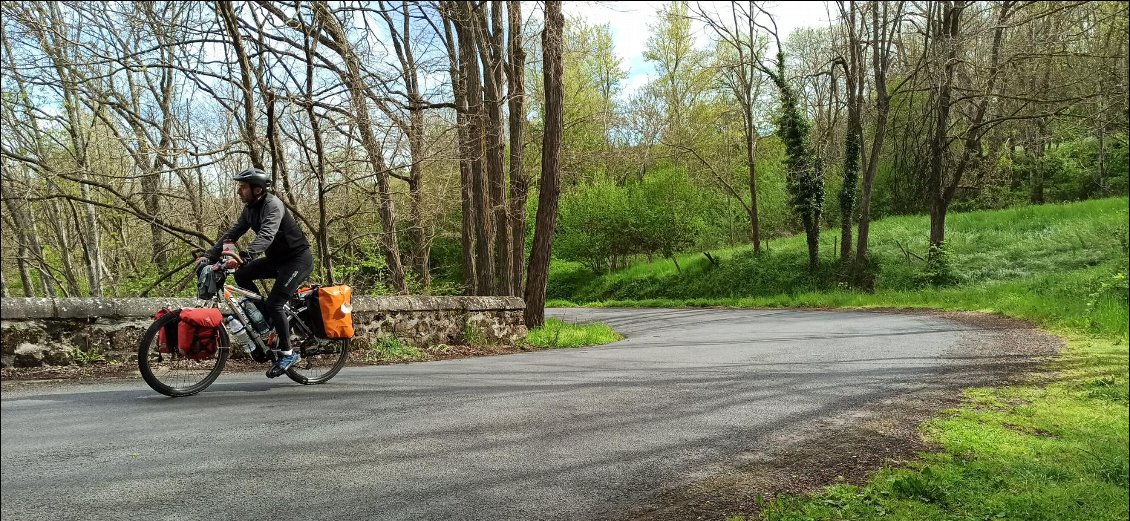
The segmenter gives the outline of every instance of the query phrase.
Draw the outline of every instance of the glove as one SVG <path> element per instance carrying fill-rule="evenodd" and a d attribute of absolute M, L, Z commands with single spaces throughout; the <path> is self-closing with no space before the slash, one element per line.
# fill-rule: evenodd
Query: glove
<path fill-rule="evenodd" d="M 240 257 L 243 263 L 249 262 L 257 258 L 257 255 L 245 250 L 239 252 Z"/>

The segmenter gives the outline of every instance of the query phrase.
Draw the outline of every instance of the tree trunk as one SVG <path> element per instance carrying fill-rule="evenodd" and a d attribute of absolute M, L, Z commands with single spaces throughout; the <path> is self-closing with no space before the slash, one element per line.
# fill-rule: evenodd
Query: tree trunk
<path fill-rule="evenodd" d="M 856 18 L 857 13 L 854 1 L 849 1 L 846 16 L 848 27 L 848 54 L 845 69 L 848 117 L 846 130 L 843 181 L 839 196 L 841 216 L 840 259 L 844 262 L 849 261 L 852 251 L 852 218 L 854 210 L 854 199 L 858 176 L 861 151 L 862 135 L 861 113 L 863 99 L 862 50 L 857 31 Z"/>
<path fill-rule="evenodd" d="M 1045 202 L 1044 193 L 1044 170 L 1040 163 L 1036 162 L 1031 170 L 1030 189 L 1030 202 L 1033 204 L 1042 204 Z M 1047 131 L 1047 123 L 1046 118 L 1040 118 L 1035 122 L 1036 136 L 1037 143 L 1034 157 L 1038 159 L 1043 159 L 1047 151 L 1048 140 Z"/>
<path fill-rule="evenodd" d="M 752 100 L 747 97 L 743 102 L 743 123 L 745 134 L 746 159 L 749 176 L 749 189 L 751 202 L 748 208 L 748 213 L 750 221 L 750 239 L 753 244 L 755 254 L 761 254 L 761 239 L 758 210 L 757 189 L 757 173 L 756 162 L 757 132 L 752 113 Z"/>
<path fill-rule="evenodd" d="M 319 118 L 315 111 L 313 102 L 314 88 L 315 56 L 312 39 L 309 34 L 305 34 L 303 42 L 306 69 L 305 84 L 306 99 L 304 105 L 314 139 L 315 153 L 313 164 L 316 183 L 318 211 L 318 228 L 315 233 L 319 258 L 324 280 L 328 285 L 336 284 L 332 253 L 330 249 L 326 197 L 327 188 L 325 184 L 325 158 L 324 143 Z"/>
<path fill-rule="evenodd" d="M 414 268 L 418 275 L 421 288 L 426 292 L 431 284 L 430 261 L 430 246 L 424 216 L 423 207 L 425 203 L 422 189 L 423 183 L 421 170 L 414 160 L 410 170 L 409 189 L 411 206 L 410 211 L 410 218 L 413 223 L 411 230 L 412 259 Z"/>
<path fill-rule="evenodd" d="M 160 208 L 159 198 L 160 182 L 160 174 L 155 171 L 142 175 L 142 186 L 144 205 L 147 213 L 155 216 L 159 214 Z M 168 258 L 163 229 L 155 222 L 150 223 L 152 257 L 157 266 L 159 273 L 167 271 Z"/>
<path fill-rule="evenodd" d="M 1100 196 L 1105 195 L 1106 189 L 1106 166 L 1105 155 L 1106 151 L 1105 140 L 1105 128 L 1104 119 L 1102 111 L 1102 101 L 1100 98 L 1098 115 L 1099 121 L 1097 130 L 1098 134 L 1098 146 L 1099 148 L 1097 178 L 1095 183 L 1096 187 L 1096 194 Z"/>
<path fill-rule="evenodd" d="M 882 148 L 885 138 L 889 107 L 889 101 L 885 96 L 881 95 L 883 99 L 877 102 L 875 130 L 870 156 L 861 187 L 861 198 L 859 206 L 858 237 L 857 241 L 856 260 L 857 265 L 863 266 L 867 263 L 869 239 L 869 232 L 871 201 L 875 176 Z"/>
<path fill-rule="evenodd" d="M 329 284 L 336 284 L 332 253 L 330 249 L 326 198 L 324 146 L 319 122 L 313 107 L 313 103 L 307 103 L 306 108 L 315 144 L 316 164 L 314 173 L 317 185 L 318 217 L 318 229 L 316 235 L 320 262 L 324 279 Z M 308 82 L 312 80 L 312 73 L 308 78 Z"/>
<path fill-rule="evenodd" d="M 35 296 L 33 283 L 31 277 L 29 266 L 26 260 L 27 250 L 25 244 L 21 241 L 18 245 L 18 257 L 17 262 L 20 274 L 23 291 L 25 297 L 33 297 Z"/>
<path fill-rule="evenodd" d="M 891 19 L 888 15 L 888 4 L 872 5 L 872 32 L 875 36 L 875 41 L 872 46 L 872 60 L 875 96 L 876 121 L 869 159 L 866 166 L 862 182 L 859 209 L 858 233 L 856 257 L 857 267 L 862 270 L 867 264 L 868 260 L 869 230 L 871 203 L 874 181 L 887 131 L 887 124 L 890 107 L 890 95 L 887 90 L 886 75 L 889 63 L 891 42 L 887 25 Z M 894 18 L 898 20 L 901 16 L 901 2 L 896 8 Z M 882 23 L 879 14 L 879 8 L 883 9 Z"/>
<path fill-rule="evenodd" d="M 420 95 L 418 71 L 412 45 L 411 23 L 408 1 L 402 0 L 400 10 L 401 24 L 399 30 L 383 1 L 377 4 L 388 27 L 395 53 L 400 63 L 407 101 L 408 118 L 390 115 L 396 124 L 407 137 L 410 157 L 408 181 L 410 206 L 409 213 L 410 264 L 418 275 L 420 287 L 427 293 L 431 283 L 430 262 L 430 236 L 424 204 L 422 163 L 425 159 L 424 132 L 424 98 Z"/>
<path fill-rule="evenodd" d="M 819 265 L 819 220 L 812 215 L 805 215 L 802 219 L 803 226 L 806 232 L 806 242 L 808 251 L 809 263 L 809 271 L 814 273 Z"/>
<path fill-rule="evenodd" d="M 951 105 L 951 89 L 956 63 L 957 41 L 960 17 L 964 2 L 955 2 L 953 6 L 945 3 L 934 7 L 940 10 L 940 27 L 933 44 L 937 46 L 944 46 L 943 71 L 940 84 L 936 86 L 935 115 L 934 127 L 930 147 L 929 191 L 931 224 L 930 229 L 930 246 L 940 246 L 944 240 L 944 222 L 948 205 L 944 190 L 947 135 Z"/>
<path fill-rule="evenodd" d="M 483 169 L 484 151 L 484 111 L 480 71 L 478 67 L 476 20 L 470 2 L 457 1 L 458 15 L 453 18 L 458 35 L 460 50 L 460 63 L 467 97 L 468 145 L 464 161 L 470 162 L 471 184 L 475 239 L 475 262 L 477 294 L 484 295 L 492 294 L 495 287 L 495 238 L 486 180 Z"/>
<path fill-rule="evenodd" d="M 103 296 L 102 285 L 102 275 L 100 233 L 94 205 L 87 203 L 84 206 L 85 233 L 82 234 L 84 239 L 83 243 L 89 284 L 88 289 L 90 295 L 96 297 Z M 87 200 L 92 200 L 89 186 L 85 182 L 80 185 L 80 195 Z M 89 175 L 84 165 L 80 165 L 83 171 L 83 180 L 86 181 Z"/>
<path fill-rule="evenodd" d="M 543 72 L 545 91 L 545 128 L 542 145 L 542 169 L 539 190 L 539 204 L 535 220 L 534 243 L 530 258 L 525 291 L 525 318 L 527 327 L 544 326 L 544 309 L 549 267 L 556 222 L 560 180 L 560 152 L 564 127 L 563 107 L 562 30 L 564 23 L 560 1 L 547 0 L 545 28 L 542 35 L 543 57 Z"/>
<path fill-rule="evenodd" d="M 55 245 L 58 252 L 67 252 L 59 256 L 66 285 L 62 292 L 66 295 L 80 296 L 78 277 L 72 262 L 70 252 L 74 251 L 70 235 L 68 231 L 68 218 L 59 209 L 59 200 L 52 199 L 42 206 L 41 210 L 55 239 Z M 34 240 L 33 251 L 38 252 L 42 256 L 38 219 L 32 218 L 25 218 L 28 222 L 28 233 Z M 68 201 L 72 214 L 77 215 L 73 201 Z M 78 219 L 74 218 L 76 230 L 82 230 L 78 225 Z"/>
<path fill-rule="evenodd" d="M 956 41 L 959 31 L 960 16 L 965 7 L 965 2 L 955 2 L 953 7 L 945 9 L 945 25 L 947 38 L 943 40 L 949 44 L 949 58 L 947 62 L 945 78 L 939 96 L 939 115 L 937 123 L 943 127 L 937 132 L 933 146 L 943 149 L 932 154 L 937 170 L 937 185 L 932 187 L 936 192 L 933 198 L 932 216 L 931 231 L 931 244 L 940 246 L 944 240 L 944 222 L 948 208 L 951 203 L 965 171 L 981 159 L 981 139 L 984 132 L 983 126 L 989 105 L 996 96 L 995 88 L 1000 68 L 999 60 L 1004 34 L 1013 5 L 1007 2 L 996 6 L 997 13 L 990 53 L 990 66 L 985 90 L 976 104 L 964 137 L 964 145 L 961 156 L 954 167 L 947 184 L 941 166 L 944 157 L 946 138 L 945 127 L 947 123 L 951 101 L 951 87 L 954 65 L 957 61 L 956 50 L 959 46 Z"/>
<path fill-rule="evenodd" d="M 206 235 L 205 232 L 204 215 L 203 207 L 205 184 L 203 173 L 200 162 L 199 146 L 194 144 L 194 161 L 196 162 L 195 173 L 195 192 L 188 190 L 191 206 L 193 213 L 193 223 L 195 227 L 195 231 L 202 235 Z M 203 248 L 210 247 L 203 241 L 197 238 L 197 243 Z"/>
<path fill-rule="evenodd" d="M 502 110 L 502 80 L 503 70 L 501 12 L 502 1 L 494 0 L 491 4 L 491 24 L 494 29 L 488 28 L 485 12 L 477 11 L 477 18 L 479 31 L 477 41 L 479 54 L 483 67 L 483 103 L 486 124 L 484 129 L 488 186 L 488 204 L 494 231 L 494 255 L 495 267 L 493 292 L 497 295 L 512 295 L 510 261 L 510 230 L 505 189 L 505 181 Z M 485 1 L 478 9 L 486 9 Z"/>
<path fill-rule="evenodd" d="M 854 199 L 857 182 L 861 150 L 861 137 L 856 128 L 860 123 L 859 106 L 849 107 L 848 125 L 849 129 L 845 141 L 845 150 L 843 182 L 839 196 L 841 215 L 840 260 L 846 262 L 850 259 L 852 251 L 852 217 L 854 210 Z"/>
<path fill-rule="evenodd" d="M 24 208 L 26 201 L 21 201 L 5 192 L 3 202 L 8 208 L 8 215 L 12 218 L 13 230 L 16 236 L 19 251 L 18 256 L 18 263 L 25 296 L 32 297 L 36 291 L 29 266 L 29 253 L 34 261 L 40 274 L 40 279 L 44 289 L 45 296 L 54 297 L 55 291 L 52 283 L 52 277 L 47 270 L 38 236 L 34 228 L 34 222 Z"/>
<path fill-rule="evenodd" d="M 509 161 L 510 175 L 510 212 L 512 238 L 510 264 L 511 295 L 522 295 L 525 283 L 524 276 L 526 228 L 526 207 L 528 191 L 528 180 L 525 174 L 523 162 L 525 143 L 524 131 L 526 120 L 524 76 L 526 52 L 523 48 L 522 30 L 521 1 L 509 0 L 507 4 L 508 12 L 508 53 L 507 68 L 509 111 L 510 149 Z"/>
<path fill-rule="evenodd" d="M 462 69 L 461 56 L 462 45 L 456 43 L 455 36 L 452 30 L 453 17 L 460 15 L 453 11 L 452 2 L 442 2 L 440 8 L 449 62 L 449 70 L 453 87 L 453 95 L 456 108 L 456 119 L 459 156 L 461 215 L 461 239 L 463 280 L 466 294 L 475 295 L 480 293 L 476 263 L 475 226 L 474 186 L 471 164 L 475 157 L 469 129 L 468 87 L 465 74 Z"/>

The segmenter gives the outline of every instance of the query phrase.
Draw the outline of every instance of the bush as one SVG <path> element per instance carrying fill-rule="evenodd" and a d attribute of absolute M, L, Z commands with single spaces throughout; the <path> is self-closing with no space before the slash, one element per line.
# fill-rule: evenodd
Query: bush
<path fill-rule="evenodd" d="M 606 272 L 614 259 L 634 255 L 657 255 L 668 257 L 703 240 L 706 228 L 704 216 L 708 206 L 702 191 L 691 182 L 683 170 L 664 169 L 647 176 L 640 182 L 621 186 L 607 180 L 597 181 L 563 197 L 555 240 L 555 252 L 560 258 L 581 263 L 594 272 Z"/>

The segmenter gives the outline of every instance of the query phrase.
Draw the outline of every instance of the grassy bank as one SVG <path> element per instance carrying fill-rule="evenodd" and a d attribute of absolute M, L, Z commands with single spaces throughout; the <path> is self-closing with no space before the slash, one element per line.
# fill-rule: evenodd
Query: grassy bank
<path fill-rule="evenodd" d="M 549 318 L 543 327 L 531 328 L 526 339 L 527 343 L 531 345 L 546 348 L 566 348 L 599 345 L 610 343 L 623 339 L 623 336 L 613 330 L 610 326 L 601 323 L 583 324 L 576 324 L 568 323 L 556 318 Z"/>
<path fill-rule="evenodd" d="M 1128 405 L 1128 259 L 1127 198 L 950 215 L 947 231 L 951 282 L 944 286 L 931 285 L 924 263 L 913 255 L 924 251 L 927 217 L 902 217 L 874 222 L 873 250 L 878 268 L 874 294 L 839 286 L 835 263 L 827 260 L 817 273 L 806 272 L 802 236 L 772 242 L 768 254 L 754 256 L 744 247 L 713 252 L 717 266 L 700 253 L 682 256 L 679 271 L 670 260 L 641 263 L 611 274 L 597 275 L 565 262 L 554 267 L 554 305 L 654 307 L 708 306 L 853 308 L 915 307 L 1000 313 L 1032 322 L 1068 340 L 1066 349 L 1050 368 L 1056 378 L 1051 384 L 968 390 L 965 405 L 926 424 L 922 434 L 942 447 L 910 467 L 882 469 L 864 487 L 836 484 L 812 496 L 780 498 L 762 506 L 765 520 L 842 519 L 1128 519 Z M 831 251 L 830 233 L 825 234 L 822 251 Z"/>

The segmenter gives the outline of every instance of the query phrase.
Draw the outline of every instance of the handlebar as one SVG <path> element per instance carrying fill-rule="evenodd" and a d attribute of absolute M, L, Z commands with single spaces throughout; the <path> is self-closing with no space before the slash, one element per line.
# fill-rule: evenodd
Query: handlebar
<path fill-rule="evenodd" d="M 219 261 L 207 265 L 213 270 L 218 271 L 222 270 L 230 274 L 244 264 L 243 260 L 236 254 L 229 252 L 223 252 Z M 237 263 L 235 267 L 230 269 L 226 267 L 226 262 L 229 258 L 235 260 Z"/>

